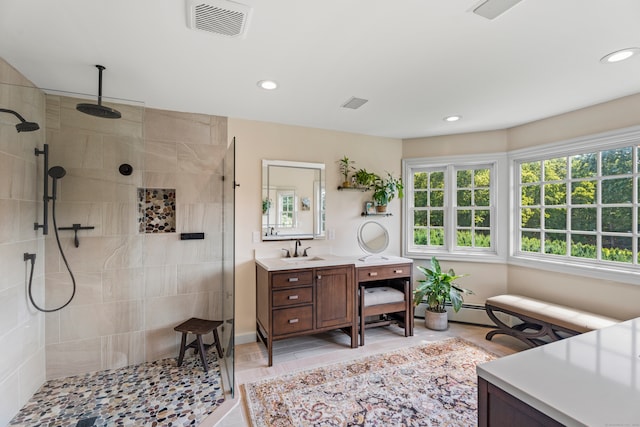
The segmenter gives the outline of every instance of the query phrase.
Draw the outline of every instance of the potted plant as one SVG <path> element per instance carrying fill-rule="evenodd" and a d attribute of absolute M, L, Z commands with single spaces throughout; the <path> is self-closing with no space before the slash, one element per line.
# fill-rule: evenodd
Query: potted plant
<path fill-rule="evenodd" d="M 267 213 L 271 205 L 271 200 L 267 198 L 266 198 L 262 200 L 262 211 L 263 215 Z"/>
<path fill-rule="evenodd" d="M 343 180 L 342 187 L 350 187 L 351 185 L 349 178 L 349 173 L 355 170 L 355 167 L 352 165 L 356 162 L 351 160 L 345 155 L 343 158 L 338 161 L 340 172 L 343 176 Z"/>
<path fill-rule="evenodd" d="M 376 203 L 376 208 L 378 212 L 385 212 L 387 204 L 396 197 L 403 198 L 403 184 L 401 178 L 395 178 L 387 171 L 387 178 L 376 177 L 376 178 L 373 184 L 373 198 Z"/>
<path fill-rule="evenodd" d="M 354 174 L 355 182 L 358 187 L 369 190 L 373 187 L 375 180 L 379 178 L 377 174 L 370 172 L 363 168 L 358 170 Z"/>
<path fill-rule="evenodd" d="M 425 274 L 426 279 L 419 280 L 419 285 L 413 292 L 413 300 L 414 306 L 418 306 L 424 299 L 428 307 L 425 312 L 425 326 L 434 330 L 446 330 L 448 322 L 447 313 L 445 307 L 445 302 L 450 302 L 455 312 L 458 312 L 462 306 L 463 300 L 463 294 L 474 294 L 471 290 L 465 289 L 454 283 L 458 279 L 468 275 L 456 275 L 452 268 L 447 272 L 442 272 L 439 262 L 435 257 L 431 257 L 431 269 L 421 266 L 417 266 L 418 270 Z"/>

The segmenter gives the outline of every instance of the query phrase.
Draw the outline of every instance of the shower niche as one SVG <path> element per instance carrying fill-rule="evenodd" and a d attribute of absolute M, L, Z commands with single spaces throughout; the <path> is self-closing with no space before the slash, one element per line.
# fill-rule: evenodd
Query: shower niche
<path fill-rule="evenodd" d="M 138 188 L 138 221 L 140 233 L 172 233 L 176 232 L 176 189 L 170 189 L 144 188 Z"/>

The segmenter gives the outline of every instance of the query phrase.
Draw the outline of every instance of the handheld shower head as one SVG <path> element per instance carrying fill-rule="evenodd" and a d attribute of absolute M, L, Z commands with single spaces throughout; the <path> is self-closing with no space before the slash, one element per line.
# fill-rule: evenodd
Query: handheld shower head
<path fill-rule="evenodd" d="M 34 122 L 28 122 L 18 113 L 12 110 L 0 108 L 0 112 L 12 114 L 18 118 L 22 122 L 17 124 L 16 125 L 16 129 L 18 133 L 23 132 L 29 132 L 37 130 L 40 128 L 38 124 Z"/>
<path fill-rule="evenodd" d="M 66 175 L 66 171 L 63 167 L 59 166 L 54 166 L 49 169 L 48 174 L 49 176 L 55 180 L 59 179 L 65 176 Z"/>
<path fill-rule="evenodd" d="M 48 175 L 53 178 L 52 187 L 52 195 L 50 199 L 55 201 L 57 194 L 57 181 L 66 175 L 66 171 L 63 167 L 59 166 L 52 166 L 48 171 Z"/>

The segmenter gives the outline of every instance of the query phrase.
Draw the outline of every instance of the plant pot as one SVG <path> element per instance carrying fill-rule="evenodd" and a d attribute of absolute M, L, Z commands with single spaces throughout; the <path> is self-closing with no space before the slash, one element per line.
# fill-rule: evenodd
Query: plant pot
<path fill-rule="evenodd" d="M 446 311 L 443 313 L 434 312 L 427 309 L 425 312 L 425 326 L 430 329 L 439 331 L 446 330 L 448 326 L 448 315 Z"/>
<path fill-rule="evenodd" d="M 351 182 L 346 180 L 342 183 L 342 187 L 345 188 L 350 188 L 351 186 Z"/>
<path fill-rule="evenodd" d="M 376 210 L 378 213 L 382 213 L 386 212 L 387 208 L 387 206 L 385 205 L 378 205 L 376 206 Z"/>

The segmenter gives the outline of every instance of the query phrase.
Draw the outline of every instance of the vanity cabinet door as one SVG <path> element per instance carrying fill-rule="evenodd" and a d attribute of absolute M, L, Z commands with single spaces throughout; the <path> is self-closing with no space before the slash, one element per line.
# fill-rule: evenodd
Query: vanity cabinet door
<path fill-rule="evenodd" d="M 316 329 L 343 326 L 353 322 L 355 306 L 355 296 L 353 275 L 353 271 L 352 267 L 335 267 L 331 268 L 318 268 L 314 270 L 315 274 L 316 288 Z"/>

